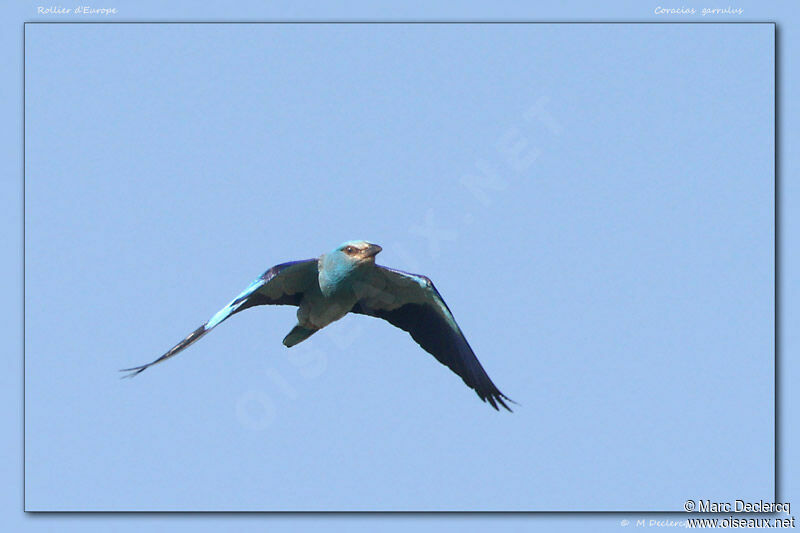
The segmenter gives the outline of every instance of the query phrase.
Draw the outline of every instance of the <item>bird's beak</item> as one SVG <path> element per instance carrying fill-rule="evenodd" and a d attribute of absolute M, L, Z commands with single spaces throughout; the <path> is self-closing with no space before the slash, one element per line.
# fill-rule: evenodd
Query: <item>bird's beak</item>
<path fill-rule="evenodd" d="M 378 245 L 374 244 L 370 244 L 368 248 L 365 250 L 364 255 L 366 257 L 373 257 L 375 256 L 382 251 L 382 247 Z"/>

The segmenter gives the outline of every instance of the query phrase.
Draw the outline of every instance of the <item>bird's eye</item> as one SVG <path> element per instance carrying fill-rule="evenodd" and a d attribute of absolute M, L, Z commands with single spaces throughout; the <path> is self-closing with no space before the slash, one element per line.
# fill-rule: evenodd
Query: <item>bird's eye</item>
<path fill-rule="evenodd" d="M 345 253 L 349 254 L 353 254 L 355 251 L 355 249 L 351 246 L 349 246 L 345 248 Z"/>

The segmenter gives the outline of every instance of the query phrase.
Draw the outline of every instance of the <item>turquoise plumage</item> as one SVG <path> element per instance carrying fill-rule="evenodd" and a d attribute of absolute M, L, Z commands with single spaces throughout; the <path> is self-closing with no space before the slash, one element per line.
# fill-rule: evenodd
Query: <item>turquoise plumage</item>
<path fill-rule="evenodd" d="M 350 313 L 361 314 L 383 319 L 395 326 L 408 332 L 416 342 L 454 372 L 485 401 L 498 410 L 498 404 L 510 411 L 506 401 L 512 401 L 496 387 L 482 367 L 441 296 L 428 277 L 383 267 L 375 263 L 375 256 L 382 250 L 380 246 L 363 241 L 348 241 L 318 258 L 281 264 L 269 269 L 210 319 L 163 355 L 151 363 L 124 370 L 131 377 L 179 353 L 232 315 L 257 305 L 293 305 L 298 307 L 297 324 L 283 340 L 284 346 L 291 347 L 305 340 L 324 327 Z"/>

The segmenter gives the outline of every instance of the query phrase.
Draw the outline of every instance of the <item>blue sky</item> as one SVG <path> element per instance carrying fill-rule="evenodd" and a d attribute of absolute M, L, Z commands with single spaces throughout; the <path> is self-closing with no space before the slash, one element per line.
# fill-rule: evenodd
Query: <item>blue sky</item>
<path fill-rule="evenodd" d="M 28 275 L 27 507 L 150 508 L 263 508 L 293 508 L 296 501 L 338 508 L 356 502 L 377 507 L 588 509 L 679 507 L 689 491 L 723 499 L 771 497 L 772 404 L 771 323 L 771 268 L 771 201 L 771 110 L 771 28 L 744 26 L 594 27 L 548 26 L 464 35 L 401 31 L 302 35 L 264 36 L 262 27 L 227 33 L 220 27 L 183 27 L 181 33 L 132 26 L 116 32 L 48 27 L 35 37 L 28 26 Z M 256 309 L 228 322 L 180 357 L 128 383 L 114 380 L 116 367 L 148 361 L 203 321 L 268 266 L 284 260 L 314 256 L 354 236 L 381 243 L 383 264 L 427 273 L 435 280 L 492 378 L 521 405 L 514 415 L 497 415 L 401 332 L 364 317 L 345 319 L 293 358 L 279 343 L 295 319 L 290 308 Z M 528 159 L 510 156 L 516 141 L 526 143 Z M 537 52 L 519 63 L 519 43 Z M 314 209 L 299 210 L 290 198 L 301 198 Z M 502 490 L 473 490 L 494 480 Z M 488 168 L 497 177 L 473 179 Z"/>
<path fill-rule="evenodd" d="M 773 410 L 773 203 L 773 26 L 453 25 L 31 25 L 27 27 L 26 292 L 26 503 L 30 510 L 668 510 L 693 494 L 760 499 L 772 496 L 772 419 L 761 415 Z M 271 264 L 317 255 L 352 237 L 383 244 L 383 263 L 429 275 L 437 284 L 494 381 L 520 405 L 515 414 L 495 413 L 400 331 L 366 317 L 350 317 L 290 352 L 279 343 L 294 321 L 293 308 L 261 308 L 236 317 L 176 359 L 131 381 L 119 382 L 115 369 L 149 361 L 201 323 Z"/>

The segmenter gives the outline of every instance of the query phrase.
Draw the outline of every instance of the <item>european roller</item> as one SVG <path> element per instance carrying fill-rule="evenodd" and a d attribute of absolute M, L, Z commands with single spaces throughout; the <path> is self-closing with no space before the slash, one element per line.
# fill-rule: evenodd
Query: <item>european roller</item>
<path fill-rule="evenodd" d="M 481 365 L 460 329 L 447 305 L 429 278 L 377 265 L 374 258 L 383 248 L 365 241 L 348 241 L 318 258 L 285 263 L 274 266 L 254 281 L 232 301 L 163 355 L 149 364 L 123 370 L 131 377 L 178 354 L 231 316 L 251 307 L 262 305 L 297 305 L 297 323 L 282 341 L 285 346 L 291 347 L 307 339 L 319 330 L 351 313 L 380 318 L 409 333 L 420 346 L 453 371 L 486 402 L 497 410 L 499 405 L 511 411 L 505 401 L 512 401 L 497 388 Z"/>

